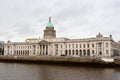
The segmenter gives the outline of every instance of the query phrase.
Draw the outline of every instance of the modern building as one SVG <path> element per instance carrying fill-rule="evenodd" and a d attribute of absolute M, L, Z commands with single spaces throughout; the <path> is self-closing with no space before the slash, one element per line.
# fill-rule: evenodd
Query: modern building
<path fill-rule="evenodd" d="M 54 30 L 54 27 L 52 21 L 51 23 L 51 19 L 49 16 L 49 21 L 45 28 L 43 37 L 41 38 L 31 38 L 27 39 L 23 42 L 14 42 L 8 41 L 4 46 L 4 53 L 5 55 L 9 55 L 26 56 L 30 56 L 34 55 L 39 56 L 62 56 L 60 55 L 73 56 L 75 55 L 80 56 L 96 56 L 105 57 L 118 56 L 120 53 L 120 43 L 114 41 L 112 37 L 112 35 L 110 35 L 107 37 L 105 37 L 101 34 L 100 33 L 95 36 L 97 37 L 91 38 L 80 39 L 76 39 L 60 38 L 56 37 L 56 30 Z"/>

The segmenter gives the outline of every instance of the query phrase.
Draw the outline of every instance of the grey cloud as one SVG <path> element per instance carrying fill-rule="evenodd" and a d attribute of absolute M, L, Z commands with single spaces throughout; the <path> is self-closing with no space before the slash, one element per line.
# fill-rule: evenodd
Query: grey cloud
<path fill-rule="evenodd" d="M 119 40 L 120 38 L 119 34 L 120 34 L 119 30 L 120 22 L 119 24 L 120 18 L 120 4 L 119 6 L 120 1 L 118 0 L 51 0 L 53 1 L 47 0 L 1 0 L 0 3 L 0 26 L 4 26 L 1 28 L 5 30 L 5 31 L 0 32 L 0 36 L 1 35 L 5 34 L 6 37 L 0 37 L 4 40 L 9 39 L 15 40 L 22 39 L 22 41 L 25 37 L 32 36 L 36 36 L 34 35 L 41 36 L 43 35 L 43 29 L 45 28 L 46 24 L 48 21 L 48 17 L 51 16 L 52 16 L 52 21 L 57 31 L 57 35 L 61 37 L 75 38 L 79 38 L 95 36 L 98 32 L 100 32 L 104 34 L 113 34 L 113 36 L 118 36 L 114 38 L 117 40 Z M 11 28 L 11 30 L 7 29 L 10 28 Z"/>

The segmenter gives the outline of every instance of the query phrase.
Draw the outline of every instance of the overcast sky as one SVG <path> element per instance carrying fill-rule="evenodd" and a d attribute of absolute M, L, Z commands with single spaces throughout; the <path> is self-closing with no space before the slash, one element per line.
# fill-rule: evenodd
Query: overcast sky
<path fill-rule="evenodd" d="M 110 36 L 108 35 L 112 34 L 115 41 L 116 41 L 120 40 L 120 0 L 0 0 L 0 40 L 4 40 L 5 41 L 9 40 L 14 41 L 23 41 L 27 38 L 33 37 L 37 37 L 38 39 L 39 35 L 42 39 L 43 33 L 44 28 L 45 30 L 46 25 L 48 22 L 48 17 L 51 16 L 55 29 L 57 33 L 57 37 L 77 38 L 86 38 L 95 37 L 99 32 L 105 36 Z"/>

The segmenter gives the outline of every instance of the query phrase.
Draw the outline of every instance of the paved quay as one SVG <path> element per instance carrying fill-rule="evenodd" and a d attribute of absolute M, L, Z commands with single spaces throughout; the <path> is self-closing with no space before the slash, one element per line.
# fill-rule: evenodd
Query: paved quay
<path fill-rule="evenodd" d="M 83 64 L 96 64 L 102 66 L 100 65 L 111 66 L 120 66 L 120 58 L 113 59 L 115 60 L 112 62 L 107 62 L 101 59 L 102 58 L 88 57 L 74 57 L 60 56 L 52 57 L 54 56 L 0 56 L 0 61 L 15 62 L 22 62 L 20 63 L 25 62 L 27 63 L 32 62 L 32 63 L 37 62 L 37 63 L 40 62 L 47 63 L 45 62 L 50 63 L 65 64 L 63 63 L 67 64 L 66 63 L 72 64 L 70 63 Z"/>

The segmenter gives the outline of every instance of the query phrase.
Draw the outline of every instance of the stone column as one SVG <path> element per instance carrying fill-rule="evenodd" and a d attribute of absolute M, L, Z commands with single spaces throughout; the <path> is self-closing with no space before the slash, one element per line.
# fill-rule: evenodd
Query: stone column
<path fill-rule="evenodd" d="M 46 55 L 48 55 L 48 45 L 46 45 Z"/>
<path fill-rule="evenodd" d="M 39 48 L 40 50 L 40 56 L 42 51 L 41 48 L 41 44 Z"/>
<path fill-rule="evenodd" d="M 41 45 L 41 55 L 43 55 L 43 45 Z"/>
<path fill-rule="evenodd" d="M 46 55 L 46 45 L 44 45 L 44 55 Z"/>

